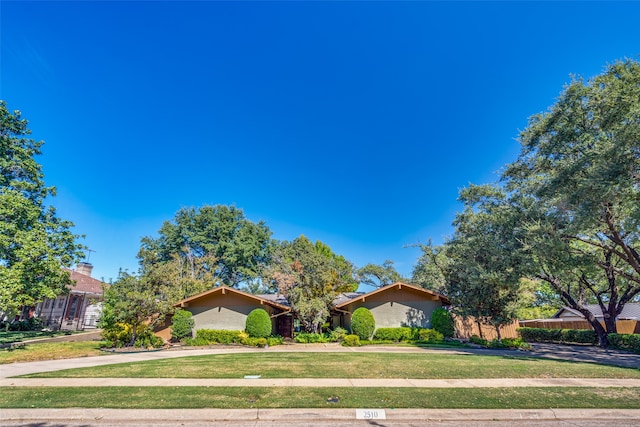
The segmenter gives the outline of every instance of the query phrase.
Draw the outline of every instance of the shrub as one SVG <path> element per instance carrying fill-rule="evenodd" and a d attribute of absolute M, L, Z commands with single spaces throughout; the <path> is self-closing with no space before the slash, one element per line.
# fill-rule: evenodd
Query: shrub
<path fill-rule="evenodd" d="M 433 311 L 431 318 L 431 328 L 439 332 L 446 338 L 452 338 L 455 333 L 455 323 L 453 317 L 449 311 L 443 307 L 439 307 Z"/>
<path fill-rule="evenodd" d="M 272 323 L 268 313 L 264 309 L 256 308 L 250 312 L 246 319 L 246 331 L 250 337 L 265 338 L 272 334 Z"/>
<path fill-rule="evenodd" d="M 418 334 L 418 340 L 431 343 L 436 343 L 443 342 L 444 338 L 443 334 L 433 329 L 421 329 Z"/>
<path fill-rule="evenodd" d="M 281 336 L 275 335 L 277 336 L 271 336 L 266 338 L 267 341 L 267 345 L 270 346 L 281 345 L 285 339 Z"/>
<path fill-rule="evenodd" d="M 360 339 L 358 335 L 352 335 L 346 335 L 343 340 L 342 343 L 343 346 L 353 347 L 360 346 Z"/>
<path fill-rule="evenodd" d="M 128 346 L 131 342 L 133 329 L 131 325 L 126 323 L 116 323 L 113 327 L 103 330 L 101 336 L 105 342 L 105 347 L 120 348 Z M 157 348 L 163 346 L 163 340 L 155 335 L 152 330 L 144 326 L 138 328 L 136 340 L 133 344 L 134 347 L 143 348 Z"/>
<path fill-rule="evenodd" d="M 590 344 L 597 344 L 597 336 L 594 330 L 587 329 L 583 330 L 559 329 L 531 328 L 518 328 L 518 331 L 523 340 L 529 342 L 550 342 L 567 343 Z"/>
<path fill-rule="evenodd" d="M 189 339 L 185 341 L 189 345 L 198 345 L 221 344 L 241 344 L 248 336 L 244 331 L 222 330 L 200 329 L 197 330 L 195 339 Z"/>
<path fill-rule="evenodd" d="M 487 340 L 476 335 L 472 335 L 469 339 L 470 342 L 479 345 L 486 346 L 488 345 L 488 341 Z"/>
<path fill-rule="evenodd" d="M 531 347 L 530 345 L 521 338 L 503 338 L 501 344 L 502 342 L 503 347 L 508 348 L 513 348 L 530 349 Z"/>
<path fill-rule="evenodd" d="M 328 338 L 330 342 L 337 342 L 342 341 L 347 334 L 349 334 L 347 330 L 341 327 L 337 327 L 332 331 L 331 331 Z"/>
<path fill-rule="evenodd" d="M 632 352 L 640 354 L 640 334 L 622 334 L 612 333 L 607 335 L 612 348 L 631 351 Z"/>
<path fill-rule="evenodd" d="M 267 346 L 268 342 L 267 338 L 259 337 L 248 337 L 244 342 L 243 344 L 249 346 L 254 347 L 258 347 L 263 348 Z"/>
<path fill-rule="evenodd" d="M 138 334 L 134 343 L 134 347 L 141 348 L 157 348 L 162 347 L 164 343 L 162 339 L 154 334 L 152 330 L 146 328 L 142 333 Z"/>
<path fill-rule="evenodd" d="M 356 309 L 352 315 L 351 324 L 351 329 L 353 334 L 357 335 L 360 339 L 364 340 L 368 340 L 372 337 L 375 330 L 375 320 L 373 315 L 370 310 L 364 307 L 359 307 L 361 308 Z"/>
<path fill-rule="evenodd" d="M 394 342 L 409 341 L 414 339 L 417 335 L 417 329 L 413 329 L 408 327 L 398 327 L 396 328 L 380 328 L 375 331 L 374 338 L 375 340 L 390 341 Z"/>
<path fill-rule="evenodd" d="M 172 318 L 171 334 L 173 339 L 177 340 L 181 340 L 190 336 L 191 336 L 194 324 L 194 320 L 191 312 L 184 310 L 178 309 L 174 314 Z"/>
<path fill-rule="evenodd" d="M 301 332 L 295 335 L 294 340 L 297 343 L 326 343 L 329 339 L 322 334 Z"/>

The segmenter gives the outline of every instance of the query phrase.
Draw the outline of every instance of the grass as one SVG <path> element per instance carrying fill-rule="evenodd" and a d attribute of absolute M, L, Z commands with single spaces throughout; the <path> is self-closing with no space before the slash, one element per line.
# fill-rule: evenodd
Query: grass
<path fill-rule="evenodd" d="M 534 358 L 468 355 L 404 353 L 298 353 L 268 352 L 197 356 L 102 366 L 32 374 L 25 377 L 52 378 L 94 377 L 100 378 L 240 378 L 249 374 L 258 374 L 265 378 L 405 378 L 428 379 L 493 378 L 640 378 L 640 369 L 624 368 L 587 363 L 569 362 Z"/>
<path fill-rule="evenodd" d="M 96 341 L 84 341 L 80 342 L 41 343 L 27 344 L 11 349 L 0 349 L 0 364 L 4 364 L 18 362 L 27 362 L 58 359 L 104 355 L 100 348 L 105 343 Z"/>
<path fill-rule="evenodd" d="M 640 388 L 552 388 L 544 387 L 522 388 L 427 389 L 419 388 L 331 388 L 201 387 L 102 387 L 83 388 L 61 387 L 20 387 L 3 389 L 0 408 L 64 408 L 77 407 L 80 402 L 84 408 L 113 408 L 136 409 L 175 408 L 326 408 L 330 407 L 343 408 L 376 407 L 388 408 L 495 409 L 583 408 L 616 409 L 640 409 Z M 338 403 L 326 402 L 329 397 L 339 397 Z"/>
<path fill-rule="evenodd" d="M 48 331 L 2 331 L 0 334 L 0 344 L 6 344 L 20 342 L 30 339 L 47 338 L 64 335 L 69 335 L 73 332 L 69 331 L 58 332 Z"/>

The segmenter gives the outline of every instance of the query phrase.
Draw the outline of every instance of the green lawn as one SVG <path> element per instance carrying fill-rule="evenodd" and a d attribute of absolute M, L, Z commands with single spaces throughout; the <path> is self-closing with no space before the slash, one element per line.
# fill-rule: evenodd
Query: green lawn
<path fill-rule="evenodd" d="M 283 353 L 269 352 L 198 356 L 111 365 L 28 375 L 41 378 L 54 377 L 169 378 L 241 378 L 245 375 L 260 375 L 264 378 L 404 378 L 427 379 L 492 378 L 640 378 L 640 370 L 601 365 L 532 358 L 468 355 L 404 353 Z"/>
<path fill-rule="evenodd" d="M 0 344 L 14 343 L 19 342 L 30 339 L 47 338 L 64 335 L 69 335 L 73 332 L 67 331 L 60 332 L 60 331 L 55 332 L 51 331 L 2 331 L 0 334 Z"/>
<path fill-rule="evenodd" d="M 0 408 L 66 408 L 70 407 L 142 409 L 167 408 L 324 408 L 332 407 L 343 408 L 374 407 L 389 408 L 510 409 L 569 408 L 607 408 L 640 409 L 640 388 L 487 388 L 469 389 L 375 388 L 324 388 L 206 387 L 104 387 L 78 388 L 56 387 L 18 387 L 3 389 Z M 331 397 L 338 397 L 338 403 L 331 403 L 326 400 Z"/>

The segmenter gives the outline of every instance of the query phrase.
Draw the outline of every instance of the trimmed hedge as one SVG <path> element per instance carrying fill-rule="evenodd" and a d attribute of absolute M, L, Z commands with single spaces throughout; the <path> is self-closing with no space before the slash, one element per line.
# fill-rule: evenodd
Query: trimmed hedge
<path fill-rule="evenodd" d="M 360 340 L 358 335 L 352 335 L 346 335 L 343 340 L 342 343 L 343 346 L 354 347 L 360 346 Z"/>
<path fill-rule="evenodd" d="M 590 344 L 597 344 L 598 342 L 597 336 L 594 330 L 565 329 L 525 328 L 518 328 L 517 330 L 524 341 L 529 342 L 548 342 L 567 343 Z"/>
<path fill-rule="evenodd" d="M 329 341 L 329 340 L 324 334 L 300 332 L 295 335 L 294 340 L 297 343 L 325 343 Z"/>
<path fill-rule="evenodd" d="M 433 329 L 420 329 L 418 333 L 418 340 L 421 341 L 431 343 L 439 343 L 444 341 L 444 337 L 443 334 Z"/>
<path fill-rule="evenodd" d="M 378 328 L 375 332 L 373 339 L 376 340 L 398 342 L 405 341 L 409 341 L 417 339 L 417 329 L 408 327 L 397 327 L 395 328 Z"/>
<path fill-rule="evenodd" d="M 269 315 L 264 309 L 260 308 L 256 308 L 249 313 L 246 319 L 246 331 L 250 337 L 261 338 L 265 338 L 271 335 L 272 331 L 272 323 Z"/>
<path fill-rule="evenodd" d="M 361 340 L 367 340 L 371 339 L 375 330 L 375 319 L 373 315 L 370 310 L 364 307 L 360 307 L 355 310 L 352 315 L 351 324 L 351 329 L 353 334 L 358 336 Z"/>
<path fill-rule="evenodd" d="M 192 333 L 192 329 L 194 325 L 194 320 L 191 312 L 185 310 L 179 309 L 174 314 L 172 318 L 171 334 L 173 339 L 177 340 L 181 340 L 189 337 Z"/>
<path fill-rule="evenodd" d="M 248 337 L 246 332 L 234 330 L 222 330 L 201 329 L 197 330 L 195 339 L 191 340 L 187 340 L 187 344 L 192 345 L 226 344 L 242 344 Z"/>
<path fill-rule="evenodd" d="M 640 334 L 621 334 L 613 333 L 608 335 L 608 339 L 612 348 L 630 351 L 636 353 L 640 354 Z"/>
<path fill-rule="evenodd" d="M 446 338 L 452 338 L 455 333 L 455 322 L 451 313 L 446 309 L 442 307 L 439 307 L 432 312 L 431 319 L 431 328 L 439 332 Z"/>

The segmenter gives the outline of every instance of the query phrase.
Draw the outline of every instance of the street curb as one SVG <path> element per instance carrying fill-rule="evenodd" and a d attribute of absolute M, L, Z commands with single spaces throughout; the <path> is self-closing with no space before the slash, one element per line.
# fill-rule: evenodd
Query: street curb
<path fill-rule="evenodd" d="M 141 410 L 117 409 L 84 409 L 80 408 L 48 409 L 3 409 L 0 416 L 0 421 L 29 421 L 33 422 L 88 421 L 114 422 L 121 421 L 171 422 L 190 421 L 284 421 L 291 422 L 296 420 L 307 421 L 351 421 L 356 419 L 356 409 L 163 409 Z M 546 420 L 622 420 L 640 422 L 640 410 L 614 409 L 537 409 L 525 410 L 463 409 L 453 410 L 431 409 L 386 409 L 386 419 L 397 421 L 411 420 L 440 421 L 507 421 Z"/>

